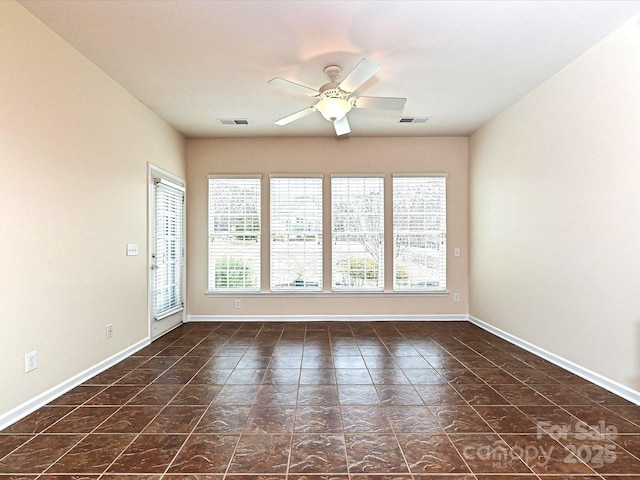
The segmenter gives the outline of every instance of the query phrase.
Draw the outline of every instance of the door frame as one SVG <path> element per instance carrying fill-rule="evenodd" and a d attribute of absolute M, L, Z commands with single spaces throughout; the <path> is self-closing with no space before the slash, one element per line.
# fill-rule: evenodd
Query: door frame
<path fill-rule="evenodd" d="M 165 170 L 148 162 L 148 216 L 147 235 L 148 239 L 147 258 L 147 300 L 148 336 L 152 341 L 179 326 L 186 321 L 186 265 L 187 260 L 186 245 L 186 184 L 185 180 Z M 182 290 L 184 302 L 184 307 L 181 311 L 160 320 L 155 320 L 155 313 L 153 310 L 153 294 L 154 280 L 152 268 L 154 264 L 155 238 L 155 179 L 162 179 L 176 184 L 185 189 L 184 193 L 185 207 L 183 210 L 183 238 L 185 250 L 184 255 L 184 268 L 182 278 Z"/>

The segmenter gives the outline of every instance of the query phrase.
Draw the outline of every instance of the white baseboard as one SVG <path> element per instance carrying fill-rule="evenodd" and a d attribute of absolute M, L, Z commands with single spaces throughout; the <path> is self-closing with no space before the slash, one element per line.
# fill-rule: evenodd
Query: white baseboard
<path fill-rule="evenodd" d="M 470 315 L 469 321 L 479 327 L 552 363 L 593 383 L 633 403 L 640 405 L 640 392 L 639 392 L 575 363 L 524 340 Z"/>
<path fill-rule="evenodd" d="M 52 401 L 68 391 L 133 354 L 139 350 L 150 344 L 150 339 L 146 338 L 138 342 L 82 372 L 55 386 L 50 389 L 5 413 L 0 416 L 0 431 L 36 410 Z"/>
<path fill-rule="evenodd" d="M 336 322 L 341 321 L 347 322 L 388 321 L 396 322 L 413 321 L 466 321 L 470 318 L 465 314 L 420 315 L 403 314 L 399 315 L 389 314 L 383 315 L 188 315 L 186 321 L 187 323 L 192 322 L 303 322 L 326 321 Z"/>

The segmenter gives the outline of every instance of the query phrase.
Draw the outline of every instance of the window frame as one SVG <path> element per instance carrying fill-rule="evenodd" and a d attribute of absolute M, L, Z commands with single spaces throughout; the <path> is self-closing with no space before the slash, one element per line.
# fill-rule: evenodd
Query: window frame
<path fill-rule="evenodd" d="M 356 293 L 361 292 L 384 292 L 385 282 L 385 180 L 384 174 L 333 174 L 331 178 L 331 287 L 333 292 L 345 293 L 350 292 Z M 378 189 L 379 201 L 376 206 L 378 214 L 373 218 L 371 223 L 375 224 L 376 219 L 379 227 L 378 231 L 348 228 L 353 222 L 358 224 L 358 219 L 367 213 L 356 209 L 341 216 L 336 210 L 337 200 L 336 196 L 341 194 L 340 190 L 347 189 L 347 196 L 342 200 L 353 206 L 358 198 L 357 193 L 352 200 L 350 188 L 366 190 L 366 180 L 375 180 L 379 182 Z M 349 257 L 347 269 L 336 269 L 337 265 L 336 256 L 345 254 L 337 248 L 339 244 L 337 227 L 336 223 L 342 216 L 348 227 L 340 233 L 351 237 L 366 236 L 379 236 L 379 244 L 377 248 L 377 269 L 375 270 L 376 286 L 365 285 L 367 276 L 371 271 L 367 269 L 367 262 L 376 260 L 375 255 L 372 251 L 371 242 L 362 241 L 361 244 L 365 250 L 361 257 Z M 338 286 L 336 280 L 336 275 L 341 275 L 344 279 L 344 273 L 350 278 L 351 260 L 362 260 L 362 286 Z M 344 181 L 349 182 L 349 180 L 362 182 L 362 185 L 344 186 L 339 189 L 338 184 Z M 351 251 L 349 246 L 347 252 Z M 351 221 L 351 217 L 356 217 Z"/>
<path fill-rule="evenodd" d="M 256 293 L 261 291 L 262 258 L 262 175 L 256 174 L 246 175 L 207 175 L 208 187 L 207 191 L 208 209 L 208 293 L 223 294 Z M 212 220 L 215 224 L 216 220 L 212 213 L 212 184 L 218 180 L 231 182 L 235 180 L 242 181 L 253 181 L 257 188 L 257 193 L 252 196 L 258 200 L 253 205 L 255 212 L 252 217 L 257 217 L 258 230 L 251 230 L 251 235 L 247 235 L 247 230 L 244 230 L 244 237 L 252 237 L 243 239 L 239 244 L 244 245 L 250 241 L 255 241 L 255 248 L 249 249 L 237 248 L 241 253 L 237 258 L 226 255 L 216 258 L 214 254 Z M 246 284 L 249 268 L 256 270 L 250 275 L 256 285 L 240 287 L 222 287 L 216 286 L 216 262 L 225 259 L 227 263 L 227 283 L 229 283 L 229 276 L 230 272 L 229 265 L 232 259 L 242 260 L 242 268 L 235 270 L 241 270 L 242 283 Z M 249 253 L 257 251 L 257 258 Z M 222 232 L 220 236 L 226 235 Z M 245 225 L 248 225 L 245 218 Z"/>
<path fill-rule="evenodd" d="M 324 287 L 324 217 L 325 213 L 324 204 L 324 178 L 322 174 L 270 174 L 269 179 L 269 290 L 273 293 L 301 293 L 322 292 Z M 279 213 L 276 209 L 290 205 L 291 198 L 274 200 L 274 195 L 278 195 L 275 185 L 288 180 L 294 182 L 298 180 L 302 182 L 316 183 L 314 192 L 309 195 L 319 194 L 319 199 L 311 199 L 312 203 L 319 203 L 319 212 L 306 211 L 307 206 L 302 209 L 303 213 L 310 213 L 312 217 L 306 218 L 297 216 L 293 225 L 299 225 L 298 220 L 303 219 L 303 230 L 295 228 L 284 228 L 280 225 L 276 226 L 276 222 L 282 222 L 276 217 Z M 273 267 L 278 260 L 279 253 L 275 249 L 276 237 L 287 236 L 287 245 L 280 245 L 287 249 L 299 247 L 301 243 L 304 249 L 309 242 L 311 249 L 313 241 L 308 241 L 307 237 L 315 236 L 315 244 L 319 246 L 319 256 L 310 255 L 311 260 L 315 263 L 315 267 L 307 268 L 306 251 L 303 258 L 305 258 L 303 270 L 301 275 L 305 277 L 307 273 L 316 274 L 309 280 L 308 278 L 292 279 L 288 284 L 280 283 L 282 279 L 282 267 Z M 285 215 L 295 210 L 284 210 Z"/>
<path fill-rule="evenodd" d="M 448 175 L 444 173 L 393 173 L 392 178 L 392 207 L 393 213 L 391 235 L 393 254 L 392 286 L 393 292 L 404 293 L 410 292 L 423 293 L 447 293 L 447 193 Z M 444 191 L 439 199 L 440 207 L 436 213 L 430 212 L 431 216 L 438 215 L 438 222 L 443 228 L 433 230 L 431 234 L 423 233 L 431 230 L 417 230 L 415 235 L 439 237 L 437 241 L 439 254 L 431 256 L 438 262 L 436 280 L 430 280 L 437 285 L 429 286 L 430 281 L 424 281 L 425 285 L 413 287 L 400 286 L 397 282 L 399 265 L 398 256 L 397 224 L 399 215 L 397 211 L 398 201 L 396 194 L 396 180 L 409 179 L 409 178 L 436 179 L 443 181 L 441 187 Z M 415 209 L 409 215 L 417 216 Z M 408 272 L 406 277 L 411 278 Z"/>
<path fill-rule="evenodd" d="M 298 297 L 303 296 L 350 297 L 359 295 L 366 296 L 411 296 L 415 295 L 448 296 L 448 257 L 447 247 L 448 173 L 362 173 L 300 174 L 208 174 L 208 204 L 211 211 L 211 180 L 220 179 L 252 179 L 256 181 L 258 191 L 255 209 L 260 225 L 257 235 L 257 246 L 254 257 L 256 268 L 254 275 L 255 281 L 250 288 L 212 288 L 211 281 L 212 256 L 211 235 L 209 230 L 208 261 L 208 290 L 205 295 L 212 297 L 237 296 L 285 296 Z M 372 177 L 382 179 L 382 257 L 380 265 L 381 288 L 334 288 L 334 215 L 333 180 L 344 178 L 367 178 Z M 271 188 L 273 179 L 281 178 L 318 179 L 320 196 L 317 241 L 319 247 L 318 284 L 311 287 L 274 288 L 273 265 L 276 256 L 272 255 L 273 213 Z M 441 228 L 436 233 L 441 236 L 437 285 L 423 284 L 416 288 L 397 284 L 398 261 L 396 247 L 396 180 L 409 177 L 442 178 L 443 186 L 439 212 Z M 211 223 L 211 214 L 209 210 L 207 222 Z M 327 228 L 330 236 L 325 238 Z"/>

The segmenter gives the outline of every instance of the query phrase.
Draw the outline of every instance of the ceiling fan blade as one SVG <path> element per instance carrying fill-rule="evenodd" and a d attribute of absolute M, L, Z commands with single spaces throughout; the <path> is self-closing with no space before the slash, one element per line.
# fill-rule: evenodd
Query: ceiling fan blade
<path fill-rule="evenodd" d="M 349 123 L 346 116 L 345 115 L 342 119 L 334 121 L 333 123 L 336 133 L 338 136 L 350 133 L 351 132 Z"/>
<path fill-rule="evenodd" d="M 364 96 L 352 99 L 353 105 L 356 108 L 367 108 L 389 110 L 402 110 L 404 107 L 407 100 L 406 98 L 389 97 L 368 97 Z"/>
<path fill-rule="evenodd" d="M 315 89 L 302 85 L 277 77 L 272 79 L 267 82 L 272 85 L 309 96 L 317 96 L 319 92 Z"/>
<path fill-rule="evenodd" d="M 283 126 L 288 124 L 294 121 L 304 117 L 316 111 L 314 107 L 307 107 L 307 108 L 285 117 L 275 122 L 276 125 Z"/>
<path fill-rule="evenodd" d="M 351 93 L 355 91 L 374 75 L 381 67 L 380 65 L 370 60 L 362 59 L 358 65 L 343 79 L 339 86 L 341 90 Z"/>

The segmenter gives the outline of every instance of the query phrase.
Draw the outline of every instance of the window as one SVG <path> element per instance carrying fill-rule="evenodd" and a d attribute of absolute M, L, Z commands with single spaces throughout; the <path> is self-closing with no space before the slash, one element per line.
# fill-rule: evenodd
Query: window
<path fill-rule="evenodd" d="M 209 177 L 209 290 L 214 292 L 235 291 L 260 291 L 260 256 L 261 234 L 260 199 L 261 194 L 260 177 Z"/>
<path fill-rule="evenodd" d="M 433 290 L 442 291 L 446 289 L 446 176 L 401 176 L 393 176 L 393 201 L 394 291 L 421 290 Z"/>
<path fill-rule="evenodd" d="M 331 292 L 383 292 L 392 285 L 393 292 L 443 292 L 447 290 L 446 266 L 446 174 L 394 174 L 391 179 L 390 199 L 385 199 L 385 176 L 381 174 L 332 175 L 330 183 L 331 200 L 326 203 L 330 210 L 323 210 L 323 175 L 295 175 L 273 174 L 269 183 L 269 230 L 262 231 L 261 175 L 209 175 L 209 264 L 208 275 L 209 291 L 213 294 L 259 292 L 266 288 L 261 272 L 262 240 L 269 242 L 269 287 L 271 292 L 323 292 L 324 253 L 330 255 Z M 330 222 L 331 240 L 325 243 L 330 250 L 324 251 L 323 227 Z M 389 229 L 385 229 L 385 209 L 394 216 L 386 219 Z M 169 282 L 182 271 L 168 274 Z"/>
<path fill-rule="evenodd" d="M 332 287 L 334 291 L 361 290 L 384 290 L 384 177 L 333 177 L 331 181 L 332 249 Z"/>
<path fill-rule="evenodd" d="M 155 213 L 154 217 L 155 241 L 153 253 L 153 307 L 155 318 L 159 320 L 183 310 L 184 250 L 184 187 L 157 177 L 154 181 L 155 199 L 154 197 Z"/>
<path fill-rule="evenodd" d="M 322 177 L 284 177 L 272 176 L 270 183 L 270 196 L 271 228 L 270 237 L 271 291 L 293 290 L 322 291 Z"/>

